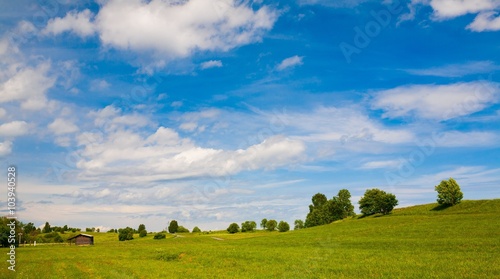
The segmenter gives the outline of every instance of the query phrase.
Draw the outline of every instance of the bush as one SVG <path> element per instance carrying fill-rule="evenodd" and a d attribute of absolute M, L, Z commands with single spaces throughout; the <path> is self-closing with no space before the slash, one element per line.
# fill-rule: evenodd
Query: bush
<path fill-rule="evenodd" d="M 377 213 L 387 214 L 391 212 L 394 207 L 399 203 L 394 195 L 386 192 L 375 188 L 373 189 L 368 189 L 360 200 L 359 203 L 359 207 L 361 211 L 364 215 L 371 215 Z"/>
<path fill-rule="evenodd" d="M 143 229 L 145 230 L 141 230 L 139 234 L 139 235 L 141 238 L 147 236 L 147 230 Z"/>
<path fill-rule="evenodd" d="M 196 226 L 195 226 L 192 231 L 194 233 L 200 233 L 201 232 L 200 228 L 199 228 Z"/>
<path fill-rule="evenodd" d="M 460 203 L 463 197 L 463 193 L 461 191 L 460 187 L 456 181 L 452 178 L 448 179 L 450 180 L 442 180 L 440 184 L 436 186 L 435 187 L 435 191 L 439 192 L 438 193 L 438 197 L 437 201 L 439 204 L 451 206 Z"/>
<path fill-rule="evenodd" d="M 189 230 L 186 228 L 182 226 L 179 226 L 177 229 L 177 233 L 189 233 Z"/>
<path fill-rule="evenodd" d="M 134 230 L 132 228 L 128 227 L 125 227 L 127 228 L 117 230 L 119 233 L 118 237 L 120 242 L 121 241 L 132 240 L 133 238 L 133 234 Z"/>
<path fill-rule="evenodd" d="M 163 233 L 159 233 L 155 234 L 153 238 L 156 239 L 165 239 L 166 237 L 167 236 Z"/>
<path fill-rule="evenodd" d="M 238 224 L 234 223 L 232 223 L 227 229 L 228 232 L 232 234 L 237 233 L 239 231 L 239 227 Z"/>
<path fill-rule="evenodd" d="M 290 227 L 288 223 L 284 221 L 280 221 L 278 225 L 278 228 L 279 232 L 286 232 L 290 230 Z"/>
<path fill-rule="evenodd" d="M 277 225 L 277 221 L 275 220 L 268 220 L 266 224 L 266 229 L 269 231 L 274 231 L 276 229 Z"/>

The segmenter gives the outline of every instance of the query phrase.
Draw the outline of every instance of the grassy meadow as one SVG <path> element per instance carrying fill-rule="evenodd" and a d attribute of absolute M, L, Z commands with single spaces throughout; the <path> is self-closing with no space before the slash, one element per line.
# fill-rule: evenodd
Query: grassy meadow
<path fill-rule="evenodd" d="M 500 278 L 500 199 L 494 200 L 465 201 L 453 207 L 440 209 L 435 203 L 393 210 L 392 214 L 342 220 L 328 225 L 283 233 L 258 231 L 251 233 L 239 233 L 232 235 L 225 232 L 206 234 L 190 234 L 168 235 L 166 239 L 154 240 L 152 234 L 140 239 L 137 234 L 132 241 L 119 242 L 116 233 L 95 233 L 95 246 L 42 245 L 35 247 L 21 247 L 16 250 L 17 259 L 15 276 L 7 268 L 9 264 L 5 261 L 0 273 L 0 278 Z M 5 258 L 7 249 L 3 249 Z"/>

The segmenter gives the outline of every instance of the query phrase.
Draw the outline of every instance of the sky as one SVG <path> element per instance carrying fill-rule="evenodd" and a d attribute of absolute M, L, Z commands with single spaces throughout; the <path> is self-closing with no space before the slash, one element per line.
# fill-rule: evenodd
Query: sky
<path fill-rule="evenodd" d="M 189 229 L 197 226 L 204 230 L 226 229 L 230 223 L 267 218 L 290 223 L 306 217 L 312 196 L 319 192 L 331 198 L 344 188 L 350 191 L 355 208 L 366 189 L 378 188 L 396 195 L 400 207 L 437 201 L 434 186 L 451 177 L 457 180 L 466 199 L 500 199 L 500 2 L 495 0 L 430 0 L 394 1 L 346 0 L 342 1 L 308 0 L 271 1 L 255 0 L 100 0 L 0 1 L 0 163 L 5 170 L 12 165 L 17 167 L 17 214 L 20 221 L 82 228 L 93 227 L 105 230 L 145 224 L 148 231 L 162 231 L 173 218 Z M 0 190 L 1 213 L 6 215 L 7 183 Z"/>

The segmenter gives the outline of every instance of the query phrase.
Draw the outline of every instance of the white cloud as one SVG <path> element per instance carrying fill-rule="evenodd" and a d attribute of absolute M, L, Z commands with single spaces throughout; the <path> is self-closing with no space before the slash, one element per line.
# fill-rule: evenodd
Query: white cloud
<path fill-rule="evenodd" d="M 246 3 L 241 3 L 234 0 L 208 1 L 204 0 L 170 1 L 153 0 L 149 1 L 134 0 L 130 1 L 111 0 L 103 2 L 97 15 L 92 19 L 92 14 L 87 10 L 79 13 L 71 12 L 64 17 L 50 21 L 45 30 L 46 33 L 57 34 L 66 31 L 71 31 L 82 36 L 88 36 L 97 31 L 103 45 L 119 49 L 137 51 L 152 51 L 163 58 L 179 58 L 186 57 L 197 51 L 226 51 L 244 45 L 260 41 L 264 32 L 271 29 L 278 16 L 278 12 L 267 6 L 254 10 Z M 159 66 L 164 65 L 165 61 L 159 60 L 155 61 Z"/>
<path fill-rule="evenodd" d="M 330 7 L 339 8 L 347 7 L 348 8 L 352 8 L 365 2 L 371 1 L 369 0 L 339 0 L 335 1 L 329 0 L 298 0 L 299 5 L 322 5 Z"/>
<path fill-rule="evenodd" d="M 354 146 L 348 143 L 355 143 L 365 152 L 370 150 L 364 149 L 362 143 L 376 142 L 381 143 L 395 144 L 411 142 L 415 137 L 410 131 L 402 129 L 389 129 L 371 119 L 358 107 L 346 107 L 342 108 L 330 107 L 321 107 L 311 112 L 305 113 L 289 113 L 279 116 L 286 123 L 290 126 L 294 127 L 291 132 L 297 133 L 299 139 L 310 142 L 320 142 L 324 141 L 333 142 L 347 146 Z"/>
<path fill-rule="evenodd" d="M 401 16 L 399 21 L 412 20 L 415 18 L 415 7 L 418 5 L 429 5 L 433 10 L 432 20 L 446 20 L 461 16 L 468 14 L 478 14 L 472 23 L 467 26 L 467 29 L 478 32 L 487 31 L 495 31 L 500 30 L 500 21 L 499 17 L 496 17 L 500 9 L 500 1 L 496 0 L 412 0 L 409 5 L 410 13 Z"/>
<path fill-rule="evenodd" d="M 0 119 L 5 117 L 7 113 L 5 109 L 1 108 L 0 109 Z"/>
<path fill-rule="evenodd" d="M 394 168 L 398 167 L 401 163 L 400 161 L 396 160 L 388 160 L 384 161 L 373 161 L 364 163 L 361 167 L 363 169 L 370 169 L 389 168 Z"/>
<path fill-rule="evenodd" d="M 29 131 L 29 125 L 24 121 L 14 121 L 12 122 L 11 122 L 0 125 L 0 136 L 3 137 L 11 138 L 21 136 L 27 134 Z"/>
<path fill-rule="evenodd" d="M 478 14 L 472 23 L 467 26 L 467 29 L 478 32 L 487 31 L 496 31 L 500 30 L 500 16 L 498 16 L 498 12 L 495 12 L 492 11 L 488 12 L 483 12 Z"/>
<path fill-rule="evenodd" d="M 60 118 L 58 118 L 48 125 L 49 130 L 51 130 L 54 134 L 59 135 L 67 134 L 76 132 L 79 130 L 77 126 L 71 122 L 67 120 Z"/>
<path fill-rule="evenodd" d="M 93 14 L 87 9 L 83 11 L 78 13 L 74 11 L 69 12 L 64 18 L 57 18 L 49 20 L 47 26 L 43 29 L 42 34 L 48 34 L 57 35 L 66 32 L 72 32 L 79 36 L 83 37 L 92 36 L 95 32 L 95 26 L 91 21 Z"/>
<path fill-rule="evenodd" d="M 277 70 L 280 71 L 303 64 L 303 57 L 295 55 L 295 56 L 290 57 L 285 59 L 277 66 Z"/>
<path fill-rule="evenodd" d="M 461 77 L 469 75 L 478 74 L 483 74 L 492 72 L 500 69 L 500 67 L 491 61 L 473 61 L 468 63 L 460 64 L 453 64 L 437 67 L 426 69 L 413 69 L 405 70 L 410 74 L 426 76 L 451 77 Z"/>
<path fill-rule="evenodd" d="M 0 84 L 0 103 L 4 103 L 13 101 L 17 101 L 21 102 L 21 108 L 28 110 L 39 110 L 47 107 L 48 103 L 45 95 L 48 89 L 52 87 L 55 82 L 55 78 L 49 77 L 48 72 L 50 65 L 49 63 L 43 63 L 34 68 L 28 66 L 17 71 L 11 76 L 4 83 Z"/>
<path fill-rule="evenodd" d="M 492 132 L 476 131 L 467 132 L 453 131 L 446 131 L 438 135 L 435 140 L 436 146 L 447 147 L 469 147 L 496 146 L 500 145 L 500 134 Z"/>
<path fill-rule="evenodd" d="M 201 63 L 200 67 L 202 68 L 200 69 L 204 69 L 215 68 L 213 67 L 218 68 L 223 66 L 222 62 L 219 60 L 212 60 L 208 61 Z"/>
<path fill-rule="evenodd" d="M 110 85 L 106 80 L 100 79 L 95 79 L 97 80 L 92 80 L 90 85 L 90 89 L 93 91 L 99 91 L 107 89 L 111 86 Z"/>
<path fill-rule="evenodd" d="M 496 0 L 431 0 L 429 4 L 433 8 L 434 12 L 434 16 L 438 19 L 445 19 L 452 18 L 460 16 L 471 13 L 473 14 L 484 11 L 489 11 L 500 7 L 500 2 Z"/>
<path fill-rule="evenodd" d="M 182 123 L 179 128 L 182 130 L 186 131 L 190 131 L 191 132 L 195 130 L 198 126 L 197 123 L 193 122 L 188 122 L 186 123 Z"/>
<path fill-rule="evenodd" d="M 128 183 L 132 181 L 154 181 L 187 178 L 196 178 L 206 176 L 220 176 L 231 175 L 246 170 L 271 169 L 286 166 L 302 159 L 305 146 L 301 141 L 289 139 L 281 136 L 272 136 L 257 144 L 252 145 L 245 149 L 231 150 L 208 148 L 198 146 L 188 138 L 181 138 L 177 132 L 167 127 L 159 127 L 153 134 L 142 131 L 142 128 L 132 123 L 115 126 L 117 118 L 131 118 L 131 115 L 122 115 L 120 111 L 113 107 L 107 107 L 99 111 L 94 112 L 88 115 L 94 117 L 96 126 L 105 128 L 99 134 L 83 133 L 78 138 L 78 142 L 83 148 L 78 152 L 80 160 L 77 165 L 81 172 L 80 179 L 108 179 Z M 200 117 L 214 117 L 218 114 L 218 110 L 207 109 L 198 113 L 187 114 L 184 118 L 194 120 Z"/>
<path fill-rule="evenodd" d="M 417 85 L 403 86 L 388 90 L 380 91 L 373 94 L 372 109 L 381 109 L 385 111 L 384 116 L 390 118 L 414 116 L 427 119 L 445 120 L 478 112 L 491 105 L 498 102 L 500 90 L 499 84 L 485 81 L 476 81 L 478 82 L 459 83 L 444 85 Z"/>
<path fill-rule="evenodd" d="M 11 152 L 12 142 L 8 141 L 3 141 L 5 142 L 0 142 L 0 156 L 4 156 L 10 154 Z"/>

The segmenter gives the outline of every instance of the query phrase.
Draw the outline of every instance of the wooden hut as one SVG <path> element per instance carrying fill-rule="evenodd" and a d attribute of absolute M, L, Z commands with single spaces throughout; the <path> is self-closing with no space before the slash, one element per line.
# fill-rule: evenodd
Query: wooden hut
<path fill-rule="evenodd" d="M 70 238 L 68 238 L 68 240 L 70 244 L 75 243 L 75 245 L 94 245 L 94 236 L 80 233 L 80 234 L 77 235 Z"/>

